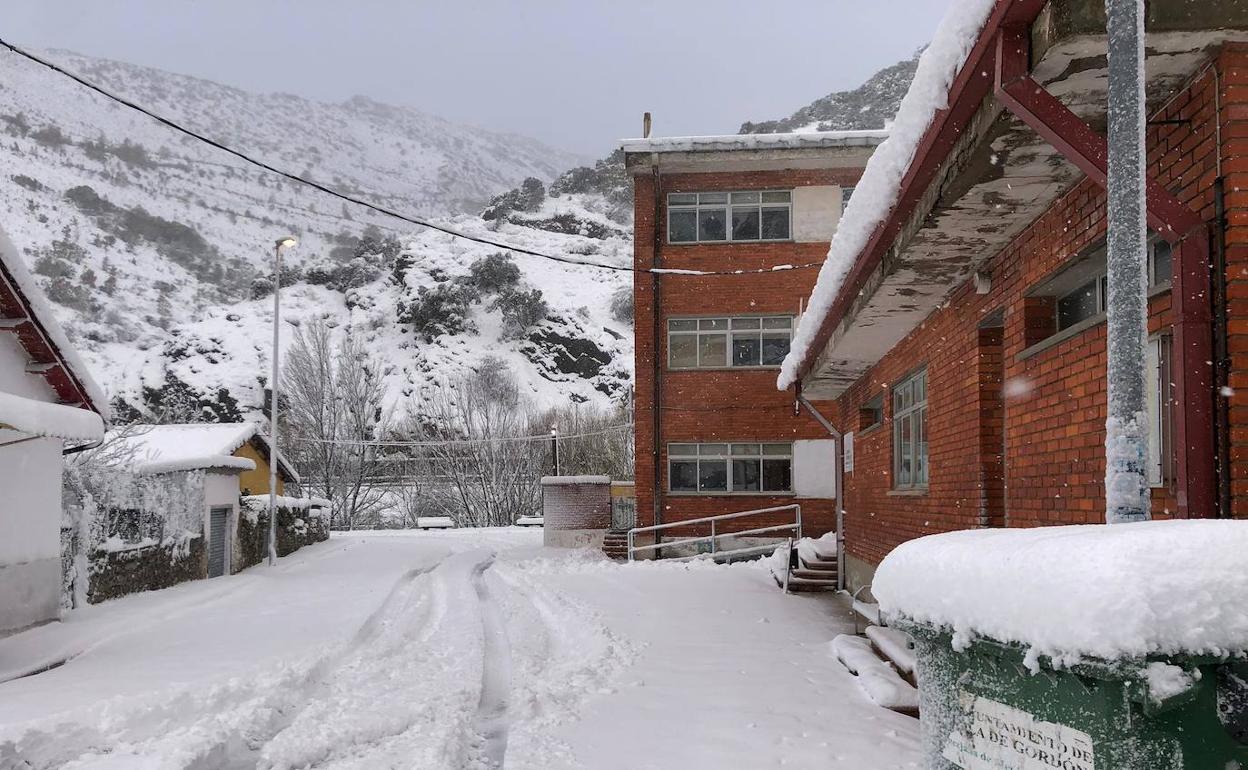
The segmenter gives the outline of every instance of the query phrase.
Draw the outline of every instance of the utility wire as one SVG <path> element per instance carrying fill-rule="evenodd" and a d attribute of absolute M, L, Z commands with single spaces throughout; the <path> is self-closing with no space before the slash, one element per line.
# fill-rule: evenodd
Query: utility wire
<path fill-rule="evenodd" d="M 391 441 L 369 440 L 325 439 L 302 437 L 290 437 L 286 441 L 332 445 L 392 447 L 428 447 L 485 444 L 504 442 L 548 441 L 553 438 L 552 434 L 546 433 L 532 436 L 504 437 L 489 439 L 451 439 L 439 441 Z M 559 441 L 607 434 L 620 430 L 634 428 L 634 423 L 626 423 L 595 431 L 572 434 L 557 434 Z"/>
<path fill-rule="evenodd" d="M 821 267 L 823 261 L 792 265 L 779 265 L 769 268 L 711 271 L 671 268 L 638 268 L 547 253 L 473 234 L 448 226 L 405 214 L 351 195 L 276 167 L 268 162 L 199 133 L 107 89 L 53 62 L 23 49 L 0 38 L 0 46 L 22 57 L 68 78 L 106 98 L 142 114 L 169 128 L 262 169 L 296 183 L 305 185 L 335 198 L 411 224 L 428 228 L 461 239 L 534 257 L 570 265 L 592 267 L 620 272 L 700 276 L 718 276 L 760 274 Z"/>

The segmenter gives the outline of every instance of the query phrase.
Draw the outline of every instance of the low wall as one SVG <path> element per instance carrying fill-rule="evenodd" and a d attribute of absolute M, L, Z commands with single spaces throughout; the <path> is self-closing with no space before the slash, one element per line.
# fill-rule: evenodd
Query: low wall
<path fill-rule="evenodd" d="M 266 496 L 252 496 L 243 498 L 238 524 L 236 541 L 233 554 L 232 571 L 236 572 L 264 561 L 267 555 L 268 510 Z M 328 539 L 328 526 L 322 507 L 299 507 L 296 502 L 295 507 L 281 506 L 277 507 L 277 552 L 279 557 L 289 555 L 306 545 Z"/>
<path fill-rule="evenodd" d="M 601 548 L 604 537 L 612 522 L 611 481 L 607 476 L 551 476 L 542 478 L 544 545 L 568 548 L 580 547 Z"/>
<path fill-rule="evenodd" d="M 202 535 L 193 535 L 180 542 L 156 543 L 97 550 L 90 555 L 88 602 L 95 603 L 142 591 L 163 589 L 185 581 L 203 578 L 207 576 L 207 554 Z"/>

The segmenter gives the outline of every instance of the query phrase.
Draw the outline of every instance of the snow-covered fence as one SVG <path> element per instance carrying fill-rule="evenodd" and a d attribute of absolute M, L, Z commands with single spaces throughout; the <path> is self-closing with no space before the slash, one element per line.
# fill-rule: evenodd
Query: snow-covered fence
<path fill-rule="evenodd" d="M 544 545 L 559 547 L 601 547 L 604 536 L 612 524 L 611 480 L 606 476 L 548 476 L 541 479 L 544 523 Z"/>

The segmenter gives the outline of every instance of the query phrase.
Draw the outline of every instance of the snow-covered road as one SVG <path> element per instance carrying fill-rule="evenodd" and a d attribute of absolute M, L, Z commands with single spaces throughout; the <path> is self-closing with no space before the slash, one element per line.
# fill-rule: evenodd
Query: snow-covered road
<path fill-rule="evenodd" d="M 617 565 L 591 553 L 542 550 L 539 532 L 512 529 L 431 533 L 356 533 L 305 549 L 277 566 L 118 600 L 70 614 L 67 620 L 0 641 L 0 768 L 436 768 L 917 767 L 917 722 L 870 706 L 829 654 L 826 642 L 848 624 L 828 599 L 782 595 L 759 566 Z M 41 674 L 11 678 L 52 665 Z"/>

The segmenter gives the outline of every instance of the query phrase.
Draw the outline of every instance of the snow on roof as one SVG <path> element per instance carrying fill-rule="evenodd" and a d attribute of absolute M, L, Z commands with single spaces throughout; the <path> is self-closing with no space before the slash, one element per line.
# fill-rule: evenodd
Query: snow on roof
<path fill-rule="evenodd" d="M 841 289 L 845 279 L 878 225 L 887 217 L 897 200 L 898 191 L 922 138 L 937 112 L 946 107 L 949 90 L 973 46 L 996 0 L 961 0 L 952 5 L 937 30 L 930 45 L 921 55 L 914 80 L 902 101 L 887 138 L 872 155 L 839 222 L 828 252 L 778 378 L 778 388 L 784 390 L 793 385 L 803 374 L 798 369 Z"/>
<path fill-rule="evenodd" d="M 608 476 L 596 475 L 584 475 L 580 476 L 545 476 L 541 478 L 540 485 L 559 485 L 582 484 L 610 484 L 611 480 Z"/>
<path fill-rule="evenodd" d="M 12 280 L 20 294 L 19 300 L 24 304 L 73 379 L 90 402 L 89 408 L 93 409 L 106 420 L 110 414 L 107 396 L 95 381 L 69 341 L 53 312 L 50 303 L 27 268 L 19 250 L 4 231 L 0 228 L 0 267 Z"/>
<path fill-rule="evenodd" d="M 255 470 L 255 462 L 247 458 L 233 457 L 233 453 L 254 437 L 267 442 L 256 423 L 213 423 L 140 426 L 117 429 L 112 432 L 122 446 L 127 446 L 134 451 L 135 471 L 141 473 L 161 473 L 186 470 L 211 469 Z M 279 454 L 281 465 L 297 482 L 298 478 Z"/>
<path fill-rule="evenodd" d="M 51 403 L 0 392 L 0 429 L 7 428 L 31 435 L 79 441 L 100 441 L 104 436 L 104 425 L 101 416 L 94 411 L 60 404 Z"/>
<path fill-rule="evenodd" d="M 957 646 L 978 635 L 1029 647 L 1028 666 L 1036 667 L 1041 654 L 1061 664 L 1084 658 L 1106 659 L 1180 653 L 1223 654 L 1248 650 L 1248 522 L 1223 520 L 1176 520 L 1107 525 L 1081 525 L 1027 529 L 968 530 L 925 537 L 902 544 L 886 557 L 877 570 L 871 589 L 884 613 L 953 630 Z"/>
<path fill-rule="evenodd" d="M 639 138 L 621 140 L 621 146 L 625 152 L 648 153 L 783 149 L 859 146 L 872 146 L 880 144 L 890 133 L 886 130 L 856 130 L 851 131 L 813 132 L 766 134 L 742 134 L 711 136 L 663 137 Z"/>

